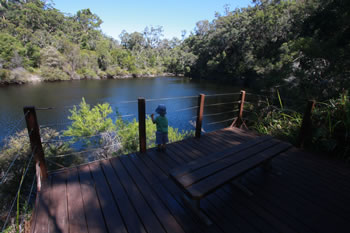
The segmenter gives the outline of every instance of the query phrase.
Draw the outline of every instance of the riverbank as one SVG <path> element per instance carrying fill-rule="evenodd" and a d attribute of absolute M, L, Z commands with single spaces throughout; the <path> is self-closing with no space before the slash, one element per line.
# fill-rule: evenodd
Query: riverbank
<path fill-rule="evenodd" d="M 81 80 L 94 80 L 117 79 L 143 78 L 166 77 L 181 77 L 184 75 L 178 75 L 171 73 L 165 73 L 165 72 L 153 74 L 147 73 L 135 73 L 119 75 L 109 75 L 104 73 L 97 76 L 93 76 L 79 75 L 75 73 L 74 75 L 68 76 L 68 78 L 62 79 L 59 78 L 55 79 L 47 79 L 40 75 L 35 73 L 31 73 L 23 68 L 17 68 L 13 70 L 6 70 L 2 69 L 0 73 L 0 86 L 19 85 L 35 83 L 46 82 L 58 82 L 62 81 Z"/>

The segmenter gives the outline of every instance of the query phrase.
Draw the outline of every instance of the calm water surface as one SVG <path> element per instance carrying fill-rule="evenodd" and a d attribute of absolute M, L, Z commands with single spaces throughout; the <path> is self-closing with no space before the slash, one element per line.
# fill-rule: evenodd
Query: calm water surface
<path fill-rule="evenodd" d="M 137 116 L 137 103 L 123 103 L 123 101 L 134 101 L 139 97 L 143 97 L 147 99 L 156 99 L 169 97 L 192 96 L 196 96 L 201 93 L 208 95 L 220 93 L 230 93 L 239 92 L 240 88 L 225 84 L 211 83 L 207 81 L 196 81 L 185 78 L 158 77 L 156 78 L 144 78 L 117 80 L 89 80 L 31 84 L 27 85 L 0 87 L 0 138 L 1 142 L 9 133 L 25 128 L 24 122 L 20 122 L 17 128 L 18 123 L 23 117 L 23 106 L 34 106 L 38 108 L 54 107 L 54 110 L 37 111 L 38 119 L 40 125 L 49 125 L 59 130 L 65 129 L 69 121 L 67 118 L 70 114 L 69 110 L 71 106 L 79 104 L 84 96 L 86 102 L 92 105 L 107 102 L 111 104 L 114 112 L 110 117 L 115 118 L 117 109 L 121 115 L 135 114 L 135 116 L 124 117 L 125 120 L 131 120 Z M 160 103 L 167 105 L 169 125 L 181 129 L 189 130 L 194 128 L 190 122 L 195 120 L 196 109 L 191 109 L 183 111 L 177 111 L 182 109 L 192 107 L 197 105 L 197 98 L 184 98 L 186 99 L 168 100 L 151 100 L 146 102 L 146 110 L 147 114 L 151 114 Z M 228 125 L 231 121 L 214 124 L 210 124 L 232 118 L 234 113 L 218 115 L 204 117 L 203 127 L 205 131 L 209 131 L 223 127 Z M 204 114 L 210 114 L 230 111 L 236 106 L 232 104 L 227 105 L 209 106 L 205 108 Z M 218 97 L 206 97 L 206 104 L 233 102 L 238 99 L 238 96 L 222 96 Z"/>

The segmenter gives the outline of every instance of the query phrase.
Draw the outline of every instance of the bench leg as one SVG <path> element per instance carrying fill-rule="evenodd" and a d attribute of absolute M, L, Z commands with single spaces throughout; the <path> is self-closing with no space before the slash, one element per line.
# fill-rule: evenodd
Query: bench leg
<path fill-rule="evenodd" d="M 237 188 L 244 193 L 249 196 L 253 196 L 254 195 L 252 191 L 251 191 L 246 187 L 237 181 L 232 181 L 231 184 L 235 186 Z"/>
<path fill-rule="evenodd" d="M 212 225 L 212 221 L 210 220 L 208 216 L 203 213 L 200 208 L 200 200 L 194 200 L 190 199 L 186 194 L 184 195 L 183 196 L 183 200 L 186 205 L 198 216 L 201 221 L 202 221 L 208 226 Z"/>
<path fill-rule="evenodd" d="M 269 160 L 265 161 L 262 165 L 263 169 L 266 171 L 271 171 L 272 169 L 271 160 Z"/>
<path fill-rule="evenodd" d="M 265 172 L 269 172 L 275 174 L 275 175 L 280 176 L 282 175 L 282 173 L 275 169 L 274 168 L 271 163 L 271 160 L 269 160 L 265 161 L 262 165 L 262 167 Z"/>

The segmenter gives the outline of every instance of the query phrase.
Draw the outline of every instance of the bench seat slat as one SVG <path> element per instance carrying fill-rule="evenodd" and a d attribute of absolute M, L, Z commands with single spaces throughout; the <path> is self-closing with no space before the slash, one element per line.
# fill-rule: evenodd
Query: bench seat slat
<path fill-rule="evenodd" d="M 264 143 L 258 144 L 245 150 L 241 151 L 238 153 L 234 153 L 220 160 L 218 160 L 213 163 L 207 165 L 185 175 L 180 177 L 177 177 L 177 181 L 185 188 L 199 182 L 207 177 L 210 177 L 224 169 L 233 165 L 241 162 L 244 160 L 248 159 L 252 156 L 256 155 L 258 153 L 262 152 L 279 143 L 279 141 L 274 139 Z"/>
<path fill-rule="evenodd" d="M 170 175 L 176 179 L 189 173 L 208 165 L 213 163 L 230 155 L 247 149 L 256 145 L 267 141 L 272 139 L 272 137 L 270 136 L 263 136 L 258 138 L 257 138 L 241 144 L 230 148 L 218 153 L 216 153 L 212 155 L 206 156 L 188 163 L 188 164 L 185 165 L 175 169 L 171 171 Z"/>
<path fill-rule="evenodd" d="M 185 188 L 186 193 L 188 193 L 192 199 L 200 199 L 202 198 L 219 187 L 225 184 L 231 180 L 253 168 L 254 168 L 262 164 L 263 162 L 273 158 L 282 152 L 285 151 L 291 147 L 291 144 L 282 142 L 274 146 L 263 152 L 257 154 L 241 162 L 227 168 L 193 185 Z"/>

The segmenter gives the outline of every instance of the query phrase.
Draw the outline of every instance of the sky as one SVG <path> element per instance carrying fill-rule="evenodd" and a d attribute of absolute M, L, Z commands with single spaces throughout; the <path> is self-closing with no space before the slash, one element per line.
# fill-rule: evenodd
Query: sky
<path fill-rule="evenodd" d="M 164 31 L 164 38 L 170 39 L 174 37 L 181 38 L 181 31 L 186 30 L 188 35 L 195 27 L 196 22 L 203 20 L 213 20 L 216 12 L 223 13 L 225 4 L 229 5 L 231 10 L 237 8 L 246 7 L 251 4 L 251 0 L 113 0 L 53 0 L 54 7 L 65 13 L 75 14 L 79 10 L 89 8 L 93 13 L 98 15 L 103 21 L 101 28 L 103 33 L 114 38 L 119 40 L 120 33 L 124 30 L 130 33 L 137 31 L 142 32 L 146 26 L 162 26 Z"/>

